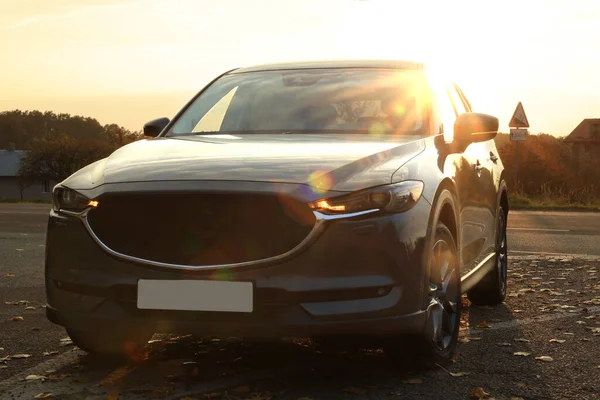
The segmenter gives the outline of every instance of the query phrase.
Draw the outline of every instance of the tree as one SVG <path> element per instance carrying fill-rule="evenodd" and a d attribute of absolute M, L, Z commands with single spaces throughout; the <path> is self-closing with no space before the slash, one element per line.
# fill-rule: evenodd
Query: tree
<path fill-rule="evenodd" d="M 47 139 L 42 139 L 34 142 L 27 153 L 22 157 L 20 168 L 18 174 L 22 182 L 27 185 L 40 180 L 47 180 L 56 182 L 60 182 L 78 170 L 91 163 L 108 156 L 113 150 L 112 146 L 107 141 L 91 141 L 83 142 L 77 141 L 65 135 L 56 135 L 55 137 Z"/>

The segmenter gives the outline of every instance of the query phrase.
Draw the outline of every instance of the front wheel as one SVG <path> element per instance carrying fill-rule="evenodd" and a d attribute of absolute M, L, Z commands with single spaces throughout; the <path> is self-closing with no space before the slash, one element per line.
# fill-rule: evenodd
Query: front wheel
<path fill-rule="evenodd" d="M 439 223 L 436 228 L 430 259 L 430 268 L 429 279 L 427 287 L 428 293 L 427 320 L 424 332 L 416 336 L 397 338 L 385 347 L 386 354 L 395 360 L 414 363 L 427 367 L 437 364 L 446 364 L 451 360 L 455 352 L 460 324 L 461 300 L 460 273 L 458 263 L 457 248 L 453 236 L 449 230 L 443 223 Z"/>
<path fill-rule="evenodd" d="M 497 229 L 495 264 L 494 268 L 474 287 L 467 294 L 469 301 L 476 305 L 496 305 L 500 304 L 505 300 L 507 291 L 507 251 L 506 214 L 503 208 L 499 208 L 497 218 Z"/>

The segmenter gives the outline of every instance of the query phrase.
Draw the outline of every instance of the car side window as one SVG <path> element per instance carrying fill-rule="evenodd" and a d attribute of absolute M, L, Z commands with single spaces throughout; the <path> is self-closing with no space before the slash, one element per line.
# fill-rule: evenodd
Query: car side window
<path fill-rule="evenodd" d="M 457 116 L 457 112 L 452 101 L 449 91 L 445 88 L 441 88 L 437 94 L 439 114 L 441 125 L 441 131 L 444 136 L 444 140 L 447 142 L 451 142 L 453 140 L 454 132 L 454 124 Z"/>

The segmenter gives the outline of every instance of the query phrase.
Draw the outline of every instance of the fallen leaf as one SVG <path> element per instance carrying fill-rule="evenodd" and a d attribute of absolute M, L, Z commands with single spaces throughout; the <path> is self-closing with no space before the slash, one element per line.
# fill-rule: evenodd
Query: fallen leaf
<path fill-rule="evenodd" d="M 27 375 L 25 379 L 26 381 L 43 380 L 47 379 L 47 377 L 46 376 L 38 375 Z"/>
<path fill-rule="evenodd" d="M 457 373 L 450 372 L 450 374 L 454 377 L 461 377 L 470 375 L 470 373 L 468 372 L 455 372 Z"/>
<path fill-rule="evenodd" d="M 12 359 L 22 359 L 31 357 L 31 355 L 29 354 L 17 354 L 9 356 L 11 360 Z"/>
<path fill-rule="evenodd" d="M 8 273 L 5 275 L 5 277 L 10 278 L 14 277 L 15 275 L 16 274 Z"/>
<path fill-rule="evenodd" d="M 357 387 L 349 387 L 342 390 L 345 392 L 361 395 L 359 394 L 364 394 L 368 391 L 366 389 Z"/>
<path fill-rule="evenodd" d="M 422 380 L 419 378 L 415 378 L 413 379 L 403 380 L 399 383 L 406 384 L 422 384 Z"/>
<path fill-rule="evenodd" d="M 0 351 L 4 351 L 4 348 L 2 347 L 0 347 Z"/>
<path fill-rule="evenodd" d="M 566 341 L 567 340 L 557 339 L 550 339 L 549 342 L 554 343 L 565 343 Z"/>
<path fill-rule="evenodd" d="M 488 323 L 486 322 L 488 321 L 484 321 L 479 324 L 478 324 L 476 328 L 479 329 L 489 329 L 490 327 Z"/>
<path fill-rule="evenodd" d="M 60 339 L 60 346 L 62 347 L 72 345 L 73 343 L 71 339 L 72 338 L 64 338 Z"/>
<path fill-rule="evenodd" d="M 247 398 L 246 400 L 269 400 L 273 397 L 272 396 L 270 393 L 267 393 L 263 394 L 254 394 Z"/>
<path fill-rule="evenodd" d="M 47 392 L 42 392 L 44 393 L 40 393 L 34 396 L 34 399 L 44 399 L 49 398 L 53 396 L 53 393 Z"/>
<path fill-rule="evenodd" d="M 9 367 L 5 365 L 0 365 L 0 369 L 5 369 Z"/>
<path fill-rule="evenodd" d="M 250 390 L 249 386 L 239 386 L 231 390 L 234 392 L 237 393 L 249 393 L 250 391 Z"/>
<path fill-rule="evenodd" d="M 43 352 L 43 356 L 45 356 L 58 355 L 59 353 L 58 349 L 57 351 L 53 351 L 49 352 L 47 351 Z"/>
<path fill-rule="evenodd" d="M 36 308 L 37 307 L 29 306 L 27 307 L 25 307 L 24 310 L 35 310 Z"/>
<path fill-rule="evenodd" d="M 540 357 L 535 357 L 536 360 L 547 362 L 552 362 L 553 360 L 553 358 L 549 356 L 538 356 Z"/>
<path fill-rule="evenodd" d="M 469 395 L 469 399 L 472 400 L 486 399 L 490 398 L 490 394 L 486 392 L 485 391 L 482 387 L 476 387 Z"/>
<path fill-rule="evenodd" d="M 514 341 L 518 342 L 522 342 L 529 343 L 530 341 L 530 340 L 522 338 L 515 338 Z"/>
<path fill-rule="evenodd" d="M 22 321 L 25 319 L 21 316 L 14 316 L 16 317 L 12 317 L 11 320 L 16 322 L 17 321 Z"/>
<path fill-rule="evenodd" d="M 114 391 L 106 395 L 105 398 L 107 400 L 118 400 L 119 396 L 119 391 L 117 390 Z"/>
<path fill-rule="evenodd" d="M 525 357 L 531 355 L 531 353 L 527 352 L 516 352 L 512 354 L 514 355 L 512 356 L 523 356 Z"/>
<path fill-rule="evenodd" d="M 512 344 L 507 342 L 502 342 L 504 343 L 499 343 L 496 345 L 504 347 L 512 346 Z"/>

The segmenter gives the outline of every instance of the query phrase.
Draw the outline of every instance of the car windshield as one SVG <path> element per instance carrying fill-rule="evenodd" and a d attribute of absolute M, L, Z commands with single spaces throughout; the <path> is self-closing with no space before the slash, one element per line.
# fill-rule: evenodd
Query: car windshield
<path fill-rule="evenodd" d="M 369 68 L 371 69 L 316 69 L 267 71 L 235 73 L 221 77 L 198 96 L 173 125 L 166 136 L 215 133 L 307 133 L 311 132 L 380 134 L 393 135 L 426 135 L 426 108 L 423 103 L 420 89 L 424 80 L 422 72 L 414 70 Z"/>

